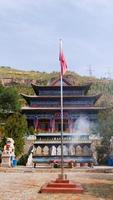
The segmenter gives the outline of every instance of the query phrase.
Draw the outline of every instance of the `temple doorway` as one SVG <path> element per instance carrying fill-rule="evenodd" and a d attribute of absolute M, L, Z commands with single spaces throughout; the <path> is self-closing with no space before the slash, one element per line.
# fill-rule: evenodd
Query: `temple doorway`
<path fill-rule="evenodd" d="M 60 119 L 56 119 L 55 122 L 55 131 L 60 132 L 61 130 L 61 120 Z M 66 119 L 64 119 L 63 124 L 63 130 L 64 132 L 68 131 L 68 120 Z"/>
<path fill-rule="evenodd" d="M 27 119 L 28 127 L 31 128 L 29 127 L 34 127 L 34 119 Z"/>
<path fill-rule="evenodd" d="M 38 128 L 43 131 L 50 131 L 50 120 L 48 119 L 39 119 L 39 124 Z"/>

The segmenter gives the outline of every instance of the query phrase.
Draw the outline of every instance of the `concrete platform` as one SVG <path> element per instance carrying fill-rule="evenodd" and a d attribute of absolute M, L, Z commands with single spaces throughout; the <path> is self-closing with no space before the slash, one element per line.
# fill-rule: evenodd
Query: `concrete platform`
<path fill-rule="evenodd" d="M 76 183 L 72 181 L 68 180 L 57 179 L 54 181 L 52 181 L 48 183 L 41 187 L 40 191 L 38 192 L 41 193 L 83 193 L 84 189 L 82 187 L 79 183 Z"/>

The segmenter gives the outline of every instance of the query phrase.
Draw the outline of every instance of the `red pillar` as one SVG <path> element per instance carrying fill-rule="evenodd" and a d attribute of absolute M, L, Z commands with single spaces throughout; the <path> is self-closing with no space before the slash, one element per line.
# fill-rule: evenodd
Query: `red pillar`
<path fill-rule="evenodd" d="M 55 121 L 54 117 L 51 121 L 51 132 L 53 133 L 55 130 Z"/>
<path fill-rule="evenodd" d="M 35 131 L 39 130 L 38 129 L 39 122 L 38 117 L 35 122 Z"/>

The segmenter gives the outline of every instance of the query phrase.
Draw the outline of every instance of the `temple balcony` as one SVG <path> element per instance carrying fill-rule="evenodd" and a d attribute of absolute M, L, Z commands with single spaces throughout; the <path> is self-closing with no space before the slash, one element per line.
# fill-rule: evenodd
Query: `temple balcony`
<path fill-rule="evenodd" d="M 68 141 L 70 140 L 65 141 L 67 140 L 63 140 L 63 144 L 90 144 L 91 142 L 91 140 L 76 140 L 70 141 L 72 140 Z M 60 141 L 56 140 L 45 140 L 41 141 L 35 141 L 34 145 L 40 145 L 45 144 L 43 145 L 48 144 L 61 144 L 61 141 L 59 140 Z"/>
<path fill-rule="evenodd" d="M 91 140 L 89 139 L 89 135 L 85 133 L 63 133 L 63 143 L 67 144 L 86 143 L 91 143 Z M 36 135 L 36 140 L 35 144 L 45 144 L 43 143 L 48 144 L 61 144 L 61 133 L 53 133 L 55 134 L 51 133 L 53 134 L 47 133 L 44 133 Z"/>

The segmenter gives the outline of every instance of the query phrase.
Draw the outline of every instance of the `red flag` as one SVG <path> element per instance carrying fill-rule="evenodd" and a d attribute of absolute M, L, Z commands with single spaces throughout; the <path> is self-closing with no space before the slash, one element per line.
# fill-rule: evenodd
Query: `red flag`
<path fill-rule="evenodd" d="M 67 70 L 67 64 L 63 53 L 62 49 L 60 49 L 60 53 L 59 57 L 61 68 L 61 75 L 63 76 Z"/>

